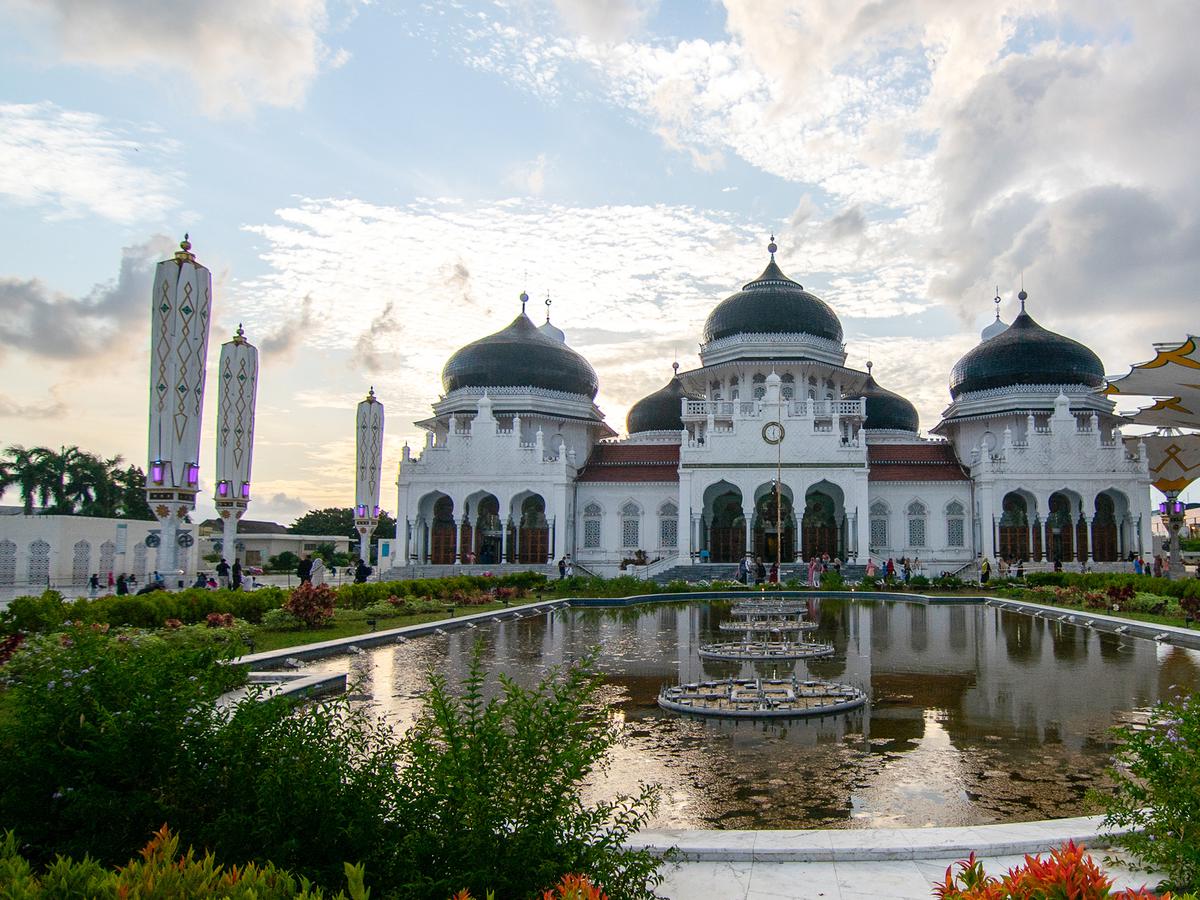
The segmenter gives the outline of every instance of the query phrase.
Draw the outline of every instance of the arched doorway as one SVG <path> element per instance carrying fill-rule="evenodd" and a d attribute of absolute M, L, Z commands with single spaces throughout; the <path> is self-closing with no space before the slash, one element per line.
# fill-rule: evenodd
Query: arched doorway
<path fill-rule="evenodd" d="M 795 562 L 795 518 L 790 490 L 785 485 L 780 492 L 778 518 L 780 526 L 779 533 L 776 533 L 777 512 L 776 507 L 776 494 L 774 485 L 764 486 L 756 502 L 753 535 L 753 554 L 769 564 L 777 559 L 777 547 L 782 563 Z"/>
<path fill-rule="evenodd" d="M 709 502 L 709 549 L 711 562 L 732 562 L 741 559 L 745 552 L 745 519 L 742 508 L 742 496 L 739 490 L 728 484 L 721 484 L 709 489 L 713 494 Z"/>
<path fill-rule="evenodd" d="M 1052 562 L 1066 562 L 1074 559 L 1076 543 L 1076 525 L 1072 510 L 1071 500 L 1064 492 L 1056 492 L 1050 495 L 1045 528 L 1045 536 L 1048 560 Z"/>
<path fill-rule="evenodd" d="M 1027 561 L 1040 557 L 1040 547 L 1031 547 L 1031 536 L 1036 538 L 1036 532 L 1030 528 L 1033 517 L 1032 503 L 1021 493 L 1014 491 L 1005 495 L 1002 502 L 1002 514 L 999 521 L 998 530 L 999 541 L 997 551 L 1000 558 L 1015 561 Z"/>
<path fill-rule="evenodd" d="M 514 500 L 515 523 L 509 528 L 509 552 L 510 560 L 518 563 L 546 563 L 549 556 L 549 527 L 545 512 L 545 499 L 534 493 L 527 493 Z"/>
<path fill-rule="evenodd" d="M 501 560 L 503 537 L 503 527 L 499 512 L 499 501 L 493 494 L 486 494 L 479 497 L 475 502 L 474 530 L 472 548 L 477 562 L 484 564 L 498 564 Z"/>
<path fill-rule="evenodd" d="M 1095 500 L 1095 509 L 1092 527 L 1092 556 L 1094 561 L 1101 562 L 1117 561 L 1120 557 L 1120 548 L 1118 524 L 1118 511 L 1116 498 L 1107 491 L 1099 494 Z"/>
<path fill-rule="evenodd" d="M 820 557 L 827 554 L 832 558 L 841 556 L 837 515 L 837 502 L 830 492 L 824 489 L 814 488 L 808 491 L 805 498 L 805 508 L 802 521 L 802 553 L 805 558 Z"/>
<path fill-rule="evenodd" d="M 433 503 L 430 532 L 430 563 L 435 564 L 451 564 L 455 562 L 456 544 L 453 501 L 449 496 L 441 495 Z"/>

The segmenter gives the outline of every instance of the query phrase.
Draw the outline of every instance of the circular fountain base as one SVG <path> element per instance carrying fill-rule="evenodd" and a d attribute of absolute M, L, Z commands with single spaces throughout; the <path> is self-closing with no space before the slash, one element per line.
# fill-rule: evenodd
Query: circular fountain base
<path fill-rule="evenodd" d="M 865 692 L 851 685 L 817 681 L 802 681 L 794 678 L 782 679 L 739 679 L 731 678 L 684 684 L 663 688 L 658 695 L 658 706 L 671 711 L 693 715 L 729 718 L 795 718 L 820 716 L 848 711 L 864 706 L 867 699 Z"/>
<path fill-rule="evenodd" d="M 834 645 L 816 642 L 751 640 L 753 641 L 725 641 L 702 645 L 697 653 L 703 659 L 738 661 L 764 661 L 805 659 L 829 656 L 834 654 Z"/>

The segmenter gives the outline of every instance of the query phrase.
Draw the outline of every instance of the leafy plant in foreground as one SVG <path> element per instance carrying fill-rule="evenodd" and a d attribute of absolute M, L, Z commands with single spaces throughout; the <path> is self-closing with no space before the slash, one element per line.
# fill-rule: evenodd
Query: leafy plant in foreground
<path fill-rule="evenodd" d="M 659 861 L 647 852 L 625 849 L 623 843 L 646 822 L 656 802 L 657 789 L 646 787 L 636 796 L 588 805 L 579 796 L 584 781 L 603 769 L 608 752 L 620 736 L 597 697 L 600 681 L 592 655 L 560 672 L 551 672 L 534 688 L 527 689 L 501 676 L 498 695 L 488 698 L 481 645 L 477 645 L 461 696 L 455 694 L 442 676 L 432 673 L 425 708 L 406 738 L 407 757 L 397 797 L 397 813 L 410 826 L 399 847 L 401 861 L 413 875 L 404 887 L 405 896 L 442 900 L 464 886 L 479 897 L 492 888 L 500 897 L 528 897 L 570 873 L 582 873 L 617 898 L 645 898 L 660 881 Z"/>
<path fill-rule="evenodd" d="M 1193 694 L 1178 702 L 1160 704 L 1153 709 L 1145 726 L 1123 726 L 1114 731 L 1122 743 L 1112 772 L 1116 784 L 1112 794 L 1099 796 L 1106 808 L 1105 824 L 1134 830 L 1115 839 L 1147 865 L 1166 873 L 1169 883 L 1177 889 L 1200 890 L 1200 695 Z"/>

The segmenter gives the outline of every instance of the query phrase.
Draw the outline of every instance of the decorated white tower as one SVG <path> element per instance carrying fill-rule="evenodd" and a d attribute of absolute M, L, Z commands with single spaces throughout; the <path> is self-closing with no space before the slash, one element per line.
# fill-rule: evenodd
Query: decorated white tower
<path fill-rule="evenodd" d="M 360 556 L 365 562 L 370 560 L 370 537 L 379 520 L 380 481 L 382 460 L 382 447 L 384 423 L 384 408 L 375 395 L 372 387 L 365 399 L 358 404 L 356 424 L 356 479 L 355 526 L 360 538 Z"/>
<path fill-rule="evenodd" d="M 237 538 L 238 522 L 245 513 L 250 499 L 252 459 L 258 367 L 258 350 L 245 339 L 243 328 L 240 324 L 233 339 L 222 345 L 220 359 L 217 416 L 215 507 L 223 525 L 222 555 L 231 562 L 237 558 Z"/>
<path fill-rule="evenodd" d="M 187 234 L 173 258 L 158 263 L 153 284 L 152 307 L 149 436 L 149 467 L 146 486 L 149 506 L 162 527 L 159 535 L 158 570 L 166 575 L 182 571 L 195 538 L 189 533 L 180 533 L 180 525 L 194 506 L 199 484 L 199 451 L 208 337 L 211 311 L 211 273 L 196 262 Z"/>

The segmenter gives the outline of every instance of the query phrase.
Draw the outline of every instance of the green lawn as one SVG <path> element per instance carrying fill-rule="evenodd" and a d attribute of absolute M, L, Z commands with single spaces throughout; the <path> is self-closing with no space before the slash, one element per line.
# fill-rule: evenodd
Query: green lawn
<path fill-rule="evenodd" d="M 273 650 L 364 634 L 372 630 L 367 622 L 368 614 L 360 610 L 337 609 L 332 624 L 326 627 L 311 629 L 272 630 L 261 626 L 253 626 L 252 636 L 256 652 Z M 426 623 L 469 614 L 506 608 L 500 603 L 455 607 L 452 615 L 444 611 L 398 615 L 388 617 L 376 616 L 375 630 L 379 631 L 411 625 Z M 517 604 L 531 601 L 523 600 Z"/>

